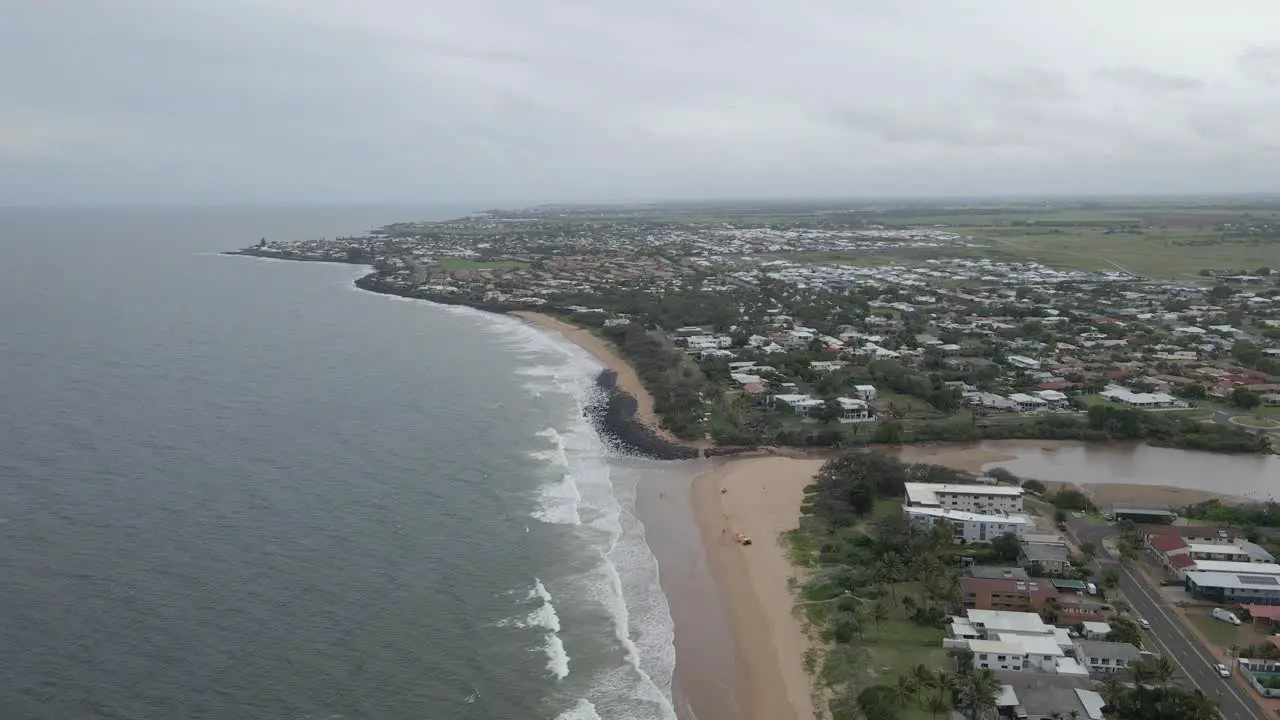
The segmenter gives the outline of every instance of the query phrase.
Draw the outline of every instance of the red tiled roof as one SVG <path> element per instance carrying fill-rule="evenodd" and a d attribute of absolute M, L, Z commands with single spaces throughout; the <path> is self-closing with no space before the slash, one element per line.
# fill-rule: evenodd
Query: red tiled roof
<path fill-rule="evenodd" d="M 1176 569 L 1181 569 L 1189 567 L 1195 564 L 1195 560 L 1188 554 L 1179 553 L 1168 557 L 1170 564 Z"/>
<path fill-rule="evenodd" d="M 1157 550 L 1163 553 L 1167 553 L 1174 550 L 1188 548 L 1189 545 L 1184 538 L 1176 534 L 1169 534 L 1153 537 L 1150 541 L 1150 545 Z"/>
<path fill-rule="evenodd" d="M 1280 621 L 1280 606 L 1245 605 L 1245 607 L 1253 617 L 1267 619 L 1273 621 Z"/>

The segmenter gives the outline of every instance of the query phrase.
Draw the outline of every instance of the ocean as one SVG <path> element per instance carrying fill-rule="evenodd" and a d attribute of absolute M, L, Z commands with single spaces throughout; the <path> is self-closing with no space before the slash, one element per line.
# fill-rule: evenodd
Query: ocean
<path fill-rule="evenodd" d="M 637 486 L 667 466 L 610 451 L 584 417 L 599 367 L 586 353 L 514 319 L 362 292 L 351 285 L 362 268 L 217 255 L 265 238 L 304 239 L 359 232 L 394 221 L 455 217 L 466 208 L 280 208 L 276 209 L 100 210 L 0 209 L 0 612 L 0 717 L 33 720 L 80 718 L 442 719 L 671 720 L 674 655 L 671 616 L 635 507 Z"/>

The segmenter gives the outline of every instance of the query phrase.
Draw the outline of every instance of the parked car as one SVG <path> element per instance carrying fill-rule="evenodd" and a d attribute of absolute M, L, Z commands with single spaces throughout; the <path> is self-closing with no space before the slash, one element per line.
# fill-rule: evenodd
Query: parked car
<path fill-rule="evenodd" d="M 1151 626 L 1149 622 L 1144 618 L 1138 618 L 1138 623 L 1143 630 L 1150 630 Z"/>
<path fill-rule="evenodd" d="M 1231 672 L 1225 665 L 1220 663 L 1213 664 L 1214 669 L 1221 677 L 1226 678 L 1231 677 Z"/>
<path fill-rule="evenodd" d="M 1222 608 L 1214 608 L 1212 611 L 1212 615 L 1215 619 L 1238 626 L 1242 624 L 1240 619 L 1233 613 Z"/>

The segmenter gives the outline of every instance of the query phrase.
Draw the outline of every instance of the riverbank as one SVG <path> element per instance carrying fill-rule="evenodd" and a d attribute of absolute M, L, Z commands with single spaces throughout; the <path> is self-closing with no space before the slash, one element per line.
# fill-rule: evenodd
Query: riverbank
<path fill-rule="evenodd" d="M 780 533 L 796 528 L 805 485 L 810 484 L 824 460 L 780 457 L 729 459 L 694 478 L 692 490 L 694 511 L 709 566 L 719 588 L 723 608 L 732 628 L 738 677 L 736 693 L 745 720 L 810 720 L 815 717 L 810 678 L 803 668 L 803 655 L 810 646 L 799 620 L 792 613 L 795 602 L 788 580 L 797 573 L 781 543 Z M 738 531 L 752 537 L 753 545 L 743 546 L 733 539 Z"/>

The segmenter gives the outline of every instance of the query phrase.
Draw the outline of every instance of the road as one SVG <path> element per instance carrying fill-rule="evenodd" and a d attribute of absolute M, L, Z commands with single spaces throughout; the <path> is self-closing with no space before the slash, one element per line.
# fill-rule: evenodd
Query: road
<path fill-rule="evenodd" d="M 1191 686 L 1200 690 L 1218 702 L 1223 716 L 1226 720 L 1269 720 L 1237 680 L 1220 677 L 1211 666 L 1219 661 L 1191 635 L 1166 601 L 1133 572 L 1112 558 L 1102 543 L 1103 539 L 1115 533 L 1114 527 L 1072 518 L 1068 525 L 1070 532 L 1080 542 L 1093 542 L 1097 547 L 1100 564 L 1112 564 L 1120 570 L 1120 590 L 1135 612 L 1150 623 L 1152 629 L 1144 634 L 1152 640 L 1156 650 L 1173 661 Z"/>

